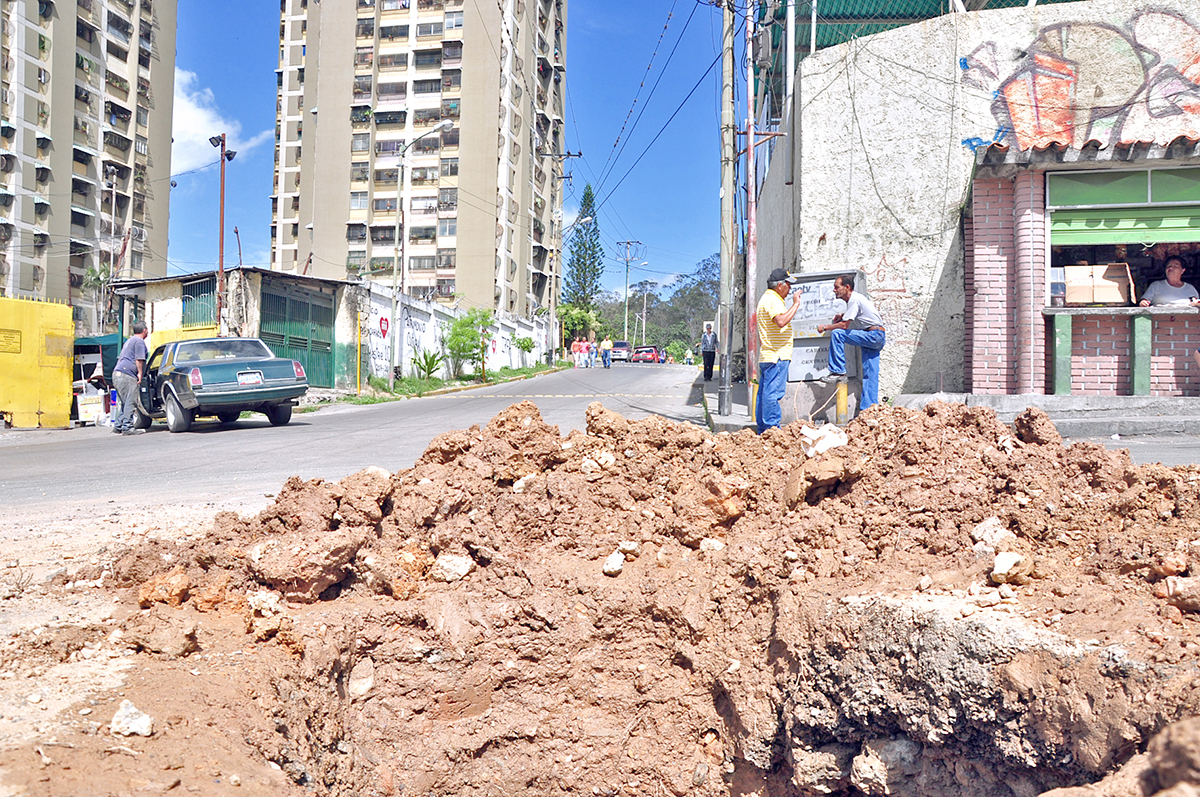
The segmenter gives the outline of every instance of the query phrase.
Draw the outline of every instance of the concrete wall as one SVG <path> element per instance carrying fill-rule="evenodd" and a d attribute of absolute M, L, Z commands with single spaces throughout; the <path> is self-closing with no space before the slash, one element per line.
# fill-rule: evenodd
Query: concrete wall
<path fill-rule="evenodd" d="M 1104 148 L 1133 140 L 1167 145 L 1180 134 L 1200 139 L 1200 115 L 1188 99 L 1200 90 L 1200 1 L 1186 0 L 1159 5 L 1092 0 L 1077 3 L 955 14 L 863 38 L 815 54 L 801 62 L 798 85 L 799 130 L 778 141 L 760 196 L 757 284 L 776 266 L 802 272 L 860 267 L 889 331 L 881 369 L 881 395 L 932 391 L 941 372 L 944 390 L 1041 391 L 1044 385 L 1044 329 L 1036 287 L 1044 280 L 1045 214 L 1030 176 L 1000 175 L 992 186 L 996 197 L 971 197 L 976 149 L 996 143 L 1020 150 L 1056 145 L 1078 147 L 1092 140 Z M 978 262 L 966 273 L 963 233 L 970 233 Z M 973 210 L 992 217 L 985 231 L 978 218 L 964 231 L 963 219 Z M 981 333 L 982 350 L 967 352 L 970 331 Z M 990 240 L 1001 226 L 1010 230 L 1011 240 Z M 1020 326 L 1035 333 L 1020 339 L 1008 330 Z M 788 182 L 788 146 L 794 172 L 793 186 Z M 1043 257 L 1023 255 L 1040 247 Z"/>

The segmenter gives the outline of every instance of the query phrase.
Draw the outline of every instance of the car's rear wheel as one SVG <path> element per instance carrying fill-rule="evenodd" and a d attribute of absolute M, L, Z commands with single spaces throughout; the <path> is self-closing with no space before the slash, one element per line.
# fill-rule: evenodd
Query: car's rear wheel
<path fill-rule="evenodd" d="M 231 424 L 239 420 L 241 413 L 237 410 L 230 411 L 217 412 L 217 417 L 222 424 Z"/>
<path fill-rule="evenodd" d="M 152 418 L 142 412 L 140 408 L 135 408 L 134 413 L 133 424 L 134 428 L 141 429 L 149 429 L 152 424 Z"/>
<path fill-rule="evenodd" d="M 292 405 L 274 405 L 266 408 L 264 411 L 272 426 L 279 426 L 286 425 L 290 421 L 292 414 Z"/>
<path fill-rule="evenodd" d="M 168 392 L 164 399 L 165 410 L 168 429 L 174 433 L 188 431 L 193 419 L 193 412 L 183 408 L 174 394 Z"/>

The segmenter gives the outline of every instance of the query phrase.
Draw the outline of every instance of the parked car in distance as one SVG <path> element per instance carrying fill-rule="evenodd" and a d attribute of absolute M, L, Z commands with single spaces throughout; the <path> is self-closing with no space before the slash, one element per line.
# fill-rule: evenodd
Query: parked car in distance
<path fill-rule="evenodd" d="M 157 347 L 148 360 L 139 389 L 134 423 L 137 428 L 147 429 L 155 418 L 165 418 L 170 432 L 187 432 L 196 416 L 216 416 L 224 425 L 236 422 L 243 411 L 263 412 L 274 427 L 290 422 L 293 407 L 309 388 L 305 371 L 300 362 L 275 356 L 263 341 L 256 338 L 208 338 L 173 342 Z"/>
<path fill-rule="evenodd" d="M 640 362 L 653 363 L 659 362 L 658 351 L 656 347 L 652 346 L 639 346 L 633 352 L 630 361 L 636 363 Z"/>
<path fill-rule="evenodd" d="M 628 362 L 630 359 L 632 348 L 630 343 L 626 341 L 614 341 L 611 356 L 611 361 L 621 361 Z"/>

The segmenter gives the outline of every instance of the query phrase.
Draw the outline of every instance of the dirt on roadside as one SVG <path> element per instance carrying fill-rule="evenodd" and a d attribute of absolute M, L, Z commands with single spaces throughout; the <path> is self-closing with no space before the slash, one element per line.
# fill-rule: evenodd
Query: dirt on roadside
<path fill-rule="evenodd" d="M 656 417 L 634 422 L 592 404 L 585 432 L 561 437 L 528 402 L 512 406 L 486 426 L 438 436 L 414 467 L 394 474 L 373 467 L 335 483 L 291 479 L 261 512 L 225 512 L 80 552 L 59 571 L 0 570 L 0 795 L 204 794 L 459 795 L 491 794 L 1032 795 L 1103 781 L 1086 794 L 1145 795 L 1200 786 L 1200 762 L 1190 764 L 1199 702 L 1197 616 L 1200 611 L 1200 469 L 1132 465 L 1126 453 L 1064 442 L 1044 414 L 1029 409 L 1008 428 L 990 410 L 938 403 L 919 411 L 874 407 L 847 426 L 845 444 L 807 456 L 822 434 L 796 424 L 764 434 L 716 434 Z"/>

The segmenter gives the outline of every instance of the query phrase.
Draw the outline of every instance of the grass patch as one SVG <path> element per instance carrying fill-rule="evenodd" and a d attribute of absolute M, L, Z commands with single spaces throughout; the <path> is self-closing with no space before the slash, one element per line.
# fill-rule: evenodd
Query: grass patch
<path fill-rule="evenodd" d="M 380 377 L 370 376 L 360 395 L 350 395 L 340 400 L 346 403 L 360 405 L 370 405 L 414 397 L 419 397 L 444 388 L 477 386 L 483 384 L 475 376 L 467 376 L 459 379 L 449 380 L 438 378 L 423 379 L 415 376 L 406 376 L 396 380 L 393 389 L 389 390 L 387 380 Z M 511 368 L 507 367 L 488 372 L 488 381 L 504 380 L 528 376 L 550 370 L 551 367 L 542 361 L 528 368 Z"/>

